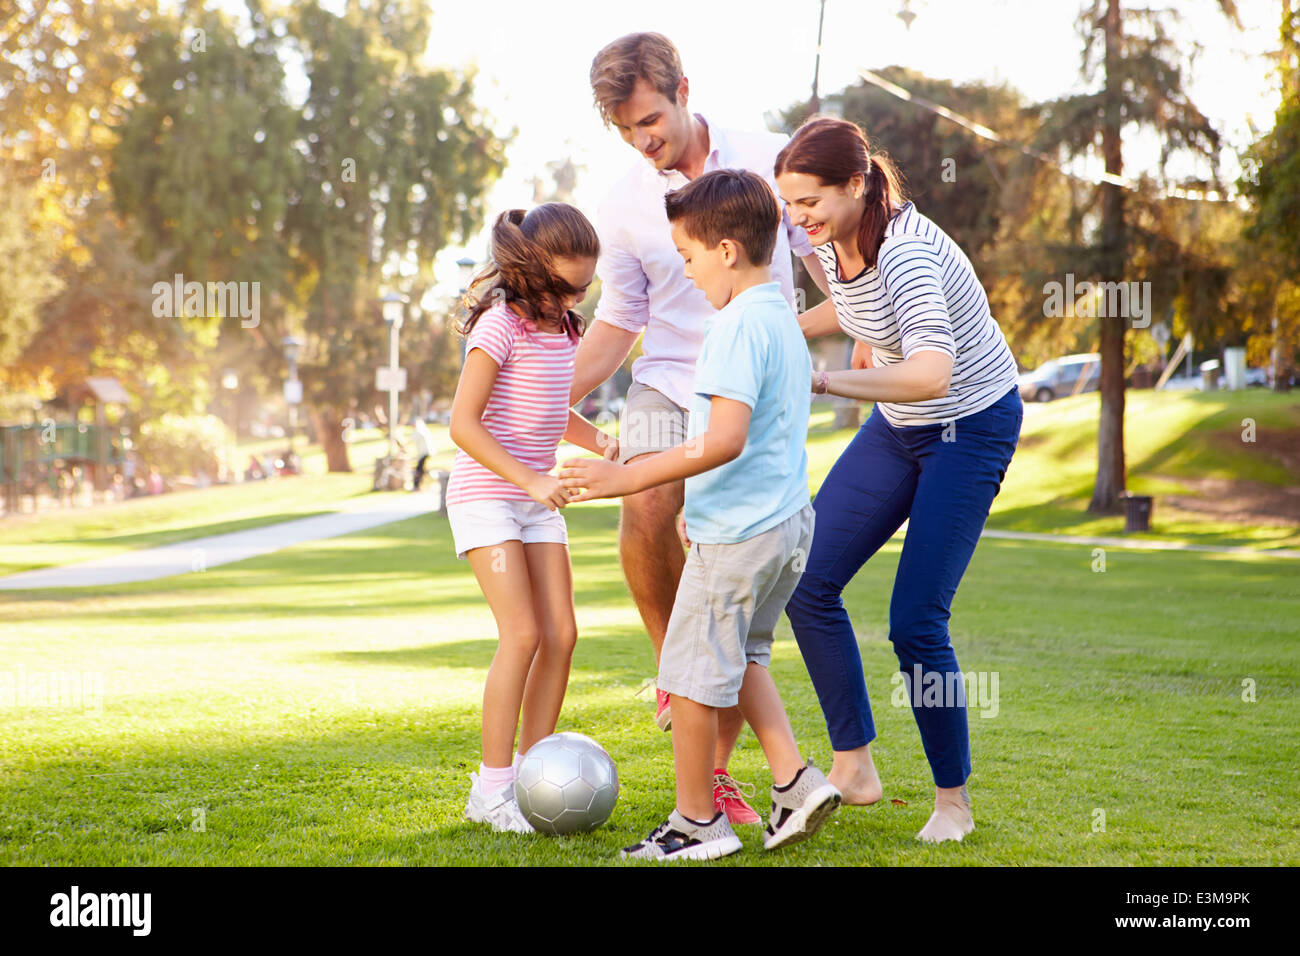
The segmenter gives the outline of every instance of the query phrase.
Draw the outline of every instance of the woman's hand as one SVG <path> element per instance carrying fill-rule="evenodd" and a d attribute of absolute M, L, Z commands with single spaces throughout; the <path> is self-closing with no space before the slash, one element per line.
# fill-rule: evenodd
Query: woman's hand
<path fill-rule="evenodd" d="M 528 482 L 524 488 L 533 500 L 553 511 L 563 508 L 568 500 L 564 486 L 558 478 L 549 474 L 536 473 L 536 477 Z"/>
<path fill-rule="evenodd" d="M 636 491 L 629 478 L 627 468 L 612 461 L 603 459 L 571 459 L 563 462 L 559 473 L 560 479 L 572 503 L 610 497 L 619 497 Z"/>
<path fill-rule="evenodd" d="M 873 367 L 873 359 L 871 346 L 864 342 L 859 341 L 855 343 L 852 353 L 850 369 L 857 370 L 864 369 Z"/>

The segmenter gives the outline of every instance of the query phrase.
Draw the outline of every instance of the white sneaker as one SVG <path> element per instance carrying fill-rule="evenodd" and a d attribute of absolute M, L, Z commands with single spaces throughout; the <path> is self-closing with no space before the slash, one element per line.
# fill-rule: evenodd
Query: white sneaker
<path fill-rule="evenodd" d="M 531 833 L 534 829 L 523 815 L 514 796 L 513 785 L 506 785 L 494 793 L 485 795 L 482 791 L 479 779 L 476 773 L 470 772 L 471 790 L 464 812 L 465 817 L 474 822 L 486 822 L 497 832 Z"/>

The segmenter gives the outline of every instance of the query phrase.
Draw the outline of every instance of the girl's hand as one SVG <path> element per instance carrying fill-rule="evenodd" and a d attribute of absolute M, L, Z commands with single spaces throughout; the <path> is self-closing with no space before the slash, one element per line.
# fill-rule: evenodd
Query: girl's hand
<path fill-rule="evenodd" d="M 634 490 L 627 476 L 627 468 L 608 460 L 600 459 L 571 459 L 563 462 L 559 473 L 561 482 L 569 494 L 569 501 L 578 502 L 609 497 L 619 497 L 630 493 Z"/>
<path fill-rule="evenodd" d="M 534 501 L 544 505 L 551 511 L 562 509 L 568 501 L 564 487 L 556 476 L 547 474 L 537 473 L 535 478 L 529 481 L 524 489 Z"/>
<path fill-rule="evenodd" d="M 620 452 L 620 444 L 618 438 L 609 437 L 603 451 L 603 459 L 607 461 L 617 462 Z"/>
<path fill-rule="evenodd" d="M 684 512 L 677 517 L 677 530 L 684 547 L 689 550 L 691 546 L 691 542 L 688 536 L 685 516 Z"/>

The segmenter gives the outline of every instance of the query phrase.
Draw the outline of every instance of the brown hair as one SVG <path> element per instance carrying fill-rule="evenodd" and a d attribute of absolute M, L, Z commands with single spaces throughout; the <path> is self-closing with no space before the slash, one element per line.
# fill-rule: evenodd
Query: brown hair
<path fill-rule="evenodd" d="M 665 209 L 670 223 L 680 223 L 687 235 L 715 249 L 723 239 L 731 239 L 743 247 L 751 265 L 766 265 L 771 261 L 782 214 L 771 188 L 761 176 L 749 170 L 723 168 L 706 173 L 665 196 Z"/>
<path fill-rule="evenodd" d="M 875 267 L 886 228 L 898 209 L 908 198 L 903 177 L 887 154 L 882 151 L 873 153 L 866 134 L 857 124 L 844 120 L 826 117 L 812 117 L 802 125 L 776 157 L 774 175 L 793 172 L 814 176 L 825 186 L 844 186 L 857 173 L 863 174 L 865 182 L 865 206 L 857 234 L 857 246 L 867 268 Z"/>
<path fill-rule="evenodd" d="M 498 302 L 517 304 L 524 315 L 533 320 L 545 319 L 561 322 L 565 332 L 576 338 L 581 336 L 585 323 L 575 311 L 562 311 L 559 299 L 578 293 L 576 289 L 554 272 L 554 260 L 558 258 L 598 258 L 600 249 L 597 234 L 593 226 L 578 209 L 565 203 L 549 202 L 538 206 L 528 213 L 521 209 L 508 210 L 500 215 L 493 226 L 491 242 L 491 263 L 471 283 L 465 299 L 467 316 L 458 331 L 467 336 L 481 315 Z M 476 296 L 473 291 L 486 283 L 486 287 Z"/>
<path fill-rule="evenodd" d="M 659 33 L 641 32 L 620 37 L 602 48 L 593 59 L 590 71 L 590 81 L 596 106 L 606 126 L 610 126 L 614 111 L 632 95 L 637 79 L 643 79 L 675 105 L 676 94 L 683 72 L 678 51 L 668 38 Z"/>

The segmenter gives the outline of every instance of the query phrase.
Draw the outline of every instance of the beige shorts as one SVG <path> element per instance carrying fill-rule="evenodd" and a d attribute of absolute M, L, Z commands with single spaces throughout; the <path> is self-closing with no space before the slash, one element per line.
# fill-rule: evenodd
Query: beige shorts
<path fill-rule="evenodd" d="M 799 581 L 811 547 L 815 517 L 812 505 L 808 505 L 770 530 L 735 544 L 693 544 L 686 560 L 661 653 L 657 689 L 717 708 L 736 706 L 748 663 L 768 667 L 775 626 Z"/>
<path fill-rule="evenodd" d="M 640 455 L 668 450 L 686 442 L 688 413 L 656 389 L 635 381 L 629 389 L 620 422 L 619 464 L 625 464 L 632 458 Z"/>

